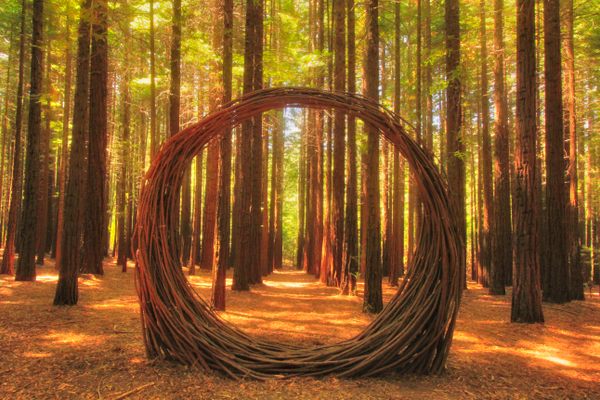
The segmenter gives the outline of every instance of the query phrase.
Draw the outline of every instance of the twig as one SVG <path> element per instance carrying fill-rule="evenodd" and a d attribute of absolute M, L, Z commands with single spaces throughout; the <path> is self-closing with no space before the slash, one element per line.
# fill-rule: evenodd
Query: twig
<path fill-rule="evenodd" d="M 125 398 L 131 395 L 141 391 L 148 387 L 152 386 L 156 383 L 154 382 L 150 382 L 152 383 L 145 384 L 133 389 L 118 396 L 113 399 L 114 400 L 120 400 Z"/>

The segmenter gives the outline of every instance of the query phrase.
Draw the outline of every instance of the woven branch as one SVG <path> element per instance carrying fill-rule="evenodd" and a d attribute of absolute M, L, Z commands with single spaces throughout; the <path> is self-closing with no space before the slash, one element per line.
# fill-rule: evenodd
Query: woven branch
<path fill-rule="evenodd" d="M 460 272 L 462 261 L 459 249 L 461 244 L 445 183 L 437 169 L 430 154 L 409 137 L 400 118 L 375 102 L 358 95 L 303 88 L 273 88 L 254 92 L 230 103 L 169 139 L 161 148 L 145 177 L 139 203 L 134 245 L 136 252 L 136 286 L 140 302 L 143 333 L 147 355 L 151 358 L 159 357 L 223 373 L 234 378 L 268 379 L 274 377 L 312 376 L 365 377 L 392 371 L 404 373 L 439 373 L 445 368 L 461 297 Z M 336 109 L 361 119 L 376 128 L 406 159 L 411 169 L 424 211 L 413 261 L 397 292 L 377 318 L 355 337 L 335 344 L 304 347 L 252 338 L 236 327 L 222 320 L 195 291 L 184 276 L 177 254 L 173 218 L 177 209 L 177 191 L 192 160 L 211 140 L 219 137 L 225 130 L 268 110 L 286 107 L 300 107 L 316 109 Z"/>

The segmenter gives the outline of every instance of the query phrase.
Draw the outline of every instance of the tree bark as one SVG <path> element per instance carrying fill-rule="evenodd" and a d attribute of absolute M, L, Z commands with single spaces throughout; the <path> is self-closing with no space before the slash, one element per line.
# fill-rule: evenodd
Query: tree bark
<path fill-rule="evenodd" d="M 225 310 L 226 300 L 225 294 L 226 272 L 229 265 L 230 239 L 230 212 L 231 180 L 232 132 L 228 128 L 220 142 L 220 149 L 221 171 L 219 179 L 217 214 L 217 242 L 215 275 L 213 279 L 212 302 L 213 307 L 218 310 Z M 223 4 L 223 69 L 222 73 L 223 85 L 223 103 L 228 103 L 232 97 L 233 35 L 233 16 L 234 9 L 233 0 L 225 0 Z"/>
<path fill-rule="evenodd" d="M 383 309 L 382 292 L 381 238 L 379 184 L 379 133 L 377 129 L 367 125 L 366 132 L 368 136 L 366 150 L 366 178 L 368 224 L 366 228 L 366 241 L 365 290 L 363 306 L 363 312 L 378 313 Z M 365 64 L 365 96 L 375 101 L 379 101 L 379 89 L 378 68 L 379 58 L 378 53 L 379 41 L 378 0 L 368 0 L 366 6 L 366 48 L 364 66 Z"/>
<path fill-rule="evenodd" d="M 103 247 L 105 236 L 104 222 L 107 210 L 105 181 L 107 176 L 107 112 L 108 47 L 107 38 L 107 15 L 108 9 L 107 0 L 94 0 L 92 11 L 92 28 L 90 66 L 90 84 L 88 160 L 86 205 L 84 235 L 84 263 L 82 271 L 86 273 L 104 274 L 102 262 L 104 256 Z"/>
<path fill-rule="evenodd" d="M 569 228 L 568 232 L 570 269 L 570 297 L 574 300 L 584 300 L 582 270 L 583 270 L 580 258 L 582 236 L 580 232 L 579 221 L 578 176 L 578 150 L 575 84 L 574 46 L 573 9 L 573 0 L 565 0 L 561 4 L 564 8 L 562 13 L 565 31 L 563 37 L 564 60 L 565 96 L 564 100 L 566 109 L 565 130 L 568 134 L 568 155 L 567 180 L 569 185 L 568 202 L 569 200 L 568 221 Z"/>
<path fill-rule="evenodd" d="M 495 135 L 494 142 L 494 222 L 493 226 L 494 232 L 492 263 L 490 267 L 490 294 L 499 295 L 505 295 L 504 283 L 506 279 L 504 272 L 512 268 L 512 236 L 510 198 L 511 189 L 510 184 L 509 139 L 506 96 L 505 91 L 505 76 L 503 14 L 503 0 L 494 0 L 494 107 L 495 111 L 494 130 Z"/>
<path fill-rule="evenodd" d="M 68 165 L 68 176 L 64 204 L 64 229 L 62 235 L 56 240 L 60 240 L 63 251 L 60 260 L 60 272 L 54 300 L 54 305 L 76 305 L 78 300 L 77 274 L 80 262 L 81 237 L 82 233 L 83 201 L 85 178 L 85 145 L 88 123 L 88 106 L 90 58 L 90 18 L 91 0 L 82 0 L 80 11 L 76 73 L 76 89 L 75 87 L 72 139 Z"/>
<path fill-rule="evenodd" d="M 42 71 L 43 53 L 42 49 L 43 41 L 43 0 L 34 0 L 33 5 L 31 49 L 31 69 L 29 110 L 27 136 L 27 142 L 23 207 L 21 217 L 22 224 L 19 259 L 17 260 L 15 281 L 34 281 L 36 277 L 35 259 L 36 247 L 36 219 L 39 209 L 40 158 L 41 122 Z"/>
<path fill-rule="evenodd" d="M 517 236 L 514 251 L 515 261 L 513 279 L 513 288 L 511 314 L 511 321 L 528 323 L 543 322 L 539 273 L 539 261 L 537 255 L 538 240 L 536 227 L 538 211 L 536 205 L 536 138 L 535 81 L 534 0 L 517 0 L 517 65 L 516 142 L 515 156 L 516 184 L 514 203 L 516 210 L 515 229 Z"/>
<path fill-rule="evenodd" d="M 358 271 L 358 218 L 357 211 L 358 207 L 357 178 L 357 155 L 356 132 L 356 118 L 348 115 L 347 142 L 346 185 L 346 211 L 344 231 L 343 276 L 348 278 L 344 280 L 342 287 L 342 294 L 355 293 L 356 289 L 356 278 Z M 348 66 L 347 89 L 349 93 L 356 93 L 356 65 L 355 20 L 354 0 L 347 0 L 347 44 Z"/>
<path fill-rule="evenodd" d="M 489 287 L 489 278 L 491 267 L 493 260 L 492 256 L 493 236 L 494 229 L 493 224 L 494 207 L 493 200 L 492 154 L 489 124 L 489 98 L 487 58 L 488 58 L 485 1 L 480 0 L 480 43 L 481 51 L 480 55 L 481 59 L 481 93 L 480 99 L 481 105 L 481 139 L 482 147 L 481 151 L 482 161 L 481 168 L 483 192 L 483 205 L 482 209 L 483 213 L 481 223 L 480 263 L 485 274 L 485 278 L 483 281 L 484 287 Z"/>
<path fill-rule="evenodd" d="M 15 134 L 13 152 L 13 165 L 11 189 L 11 193 L 7 226 L 7 232 L 2 261 L 0 268 L 0 274 L 14 275 L 14 269 L 15 241 L 16 236 L 21 205 L 22 189 L 21 158 L 21 148 L 23 101 L 25 56 L 25 34 L 26 2 L 23 0 L 21 4 L 19 51 L 19 61 L 17 87 L 16 110 L 15 120 L 13 128 Z"/>
<path fill-rule="evenodd" d="M 455 221 L 462 240 L 460 259 L 464 262 L 461 266 L 461 277 L 465 278 L 466 233 L 465 196 L 465 164 L 463 155 L 464 151 L 464 133 L 462 127 L 463 116 L 462 111 L 460 66 L 460 37 L 459 0 L 446 0 L 445 4 L 446 42 L 446 77 L 447 81 L 446 100 L 446 132 L 447 144 L 446 148 L 447 160 L 447 172 L 450 196 L 456 215 Z"/>
<path fill-rule="evenodd" d="M 569 247 L 567 241 L 567 211 L 568 203 L 565 191 L 565 163 L 564 154 L 563 119 L 560 38 L 560 8 L 558 0 L 544 0 L 544 41 L 545 57 L 544 64 L 545 98 L 546 176 L 546 209 L 548 264 L 543 266 L 548 275 L 547 285 L 543 291 L 543 300 L 555 303 L 562 303 L 570 301 L 569 284 Z"/>

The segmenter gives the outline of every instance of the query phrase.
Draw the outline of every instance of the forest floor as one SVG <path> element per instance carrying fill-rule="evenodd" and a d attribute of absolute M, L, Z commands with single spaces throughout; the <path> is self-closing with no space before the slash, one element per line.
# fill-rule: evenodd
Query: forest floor
<path fill-rule="evenodd" d="M 440 376 L 390 376 L 374 379 L 301 379 L 238 382 L 164 361 L 146 360 L 140 329 L 139 313 L 131 268 L 125 275 L 111 262 L 107 262 L 103 277 L 85 276 L 80 279 L 80 301 L 78 306 L 58 308 L 51 306 L 57 278 L 52 262 L 43 267 L 39 268 L 37 282 L 15 282 L 11 276 L 0 276 L 0 399 L 135 399 L 441 399 L 600 399 L 600 300 L 596 291 L 584 302 L 574 302 L 564 305 L 544 305 L 546 323 L 533 325 L 510 324 L 510 296 L 492 297 L 480 286 L 471 284 L 464 296 L 446 372 Z M 264 284 L 253 287 L 251 292 L 239 293 L 227 292 L 228 310 L 221 315 L 250 334 L 274 340 L 284 340 L 314 344 L 338 341 L 356 335 L 367 325 L 371 317 L 361 314 L 361 298 L 340 296 L 335 289 L 325 287 L 301 272 L 285 270 L 266 277 Z M 209 274 L 204 272 L 190 280 L 202 295 L 208 296 L 210 288 Z M 393 289 L 384 284 L 386 299 L 391 296 Z"/>

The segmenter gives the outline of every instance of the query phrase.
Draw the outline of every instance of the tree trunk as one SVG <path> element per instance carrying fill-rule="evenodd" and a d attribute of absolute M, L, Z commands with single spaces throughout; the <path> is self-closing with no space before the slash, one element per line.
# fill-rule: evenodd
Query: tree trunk
<path fill-rule="evenodd" d="M 352 116 L 348 116 L 347 143 L 348 159 L 346 165 L 347 170 L 346 185 L 346 213 L 344 234 L 343 275 L 346 278 L 343 283 L 342 290 L 343 294 L 355 293 L 356 287 L 356 278 L 358 271 L 358 221 L 357 210 L 358 206 L 357 201 L 358 197 L 357 188 L 357 155 L 356 132 L 356 119 Z M 348 85 L 347 89 L 349 93 L 356 93 L 356 64 L 355 19 L 354 0 L 347 0 L 347 43 L 348 65 Z"/>
<path fill-rule="evenodd" d="M 485 273 L 485 286 L 489 286 L 489 278 L 491 267 L 493 261 L 492 257 L 493 235 L 494 230 L 493 225 L 494 206 L 493 201 L 492 153 L 491 144 L 491 139 L 489 125 L 489 99 L 487 57 L 488 59 L 487 46 L 486 17 L 485 6 L 485 1 L 480 0 L 480 43 L 481 51 L 480 55 L 481 59 L 481 95 L 480 99 L 481 103 L 481 141 L 482 145 L 481 154 L 481 168 L 483 192 L 483 212 L 481 224 L 480 262 Z"/>
<path fill-rule="evenodd" d="M 392 244 L 390 250 L 392 254 L 389 275 L 389 282 L 391 286 L 398 286 L 398 278 L 404 274 L 404 196 L 405 186 L 404 171 L 399 152 L 394 148 L 393 169 L 392 222 Z M 395 31 L 394 40 L 394 100 L 393 105 L 395 114 L 400 114 L 401 84 L 401 42 L 400 38 L 401 32 L 400 3 L 395 3 L 394 20 Z"/>
<path fill-rule="evenodd" d="M 565 119 L 565 132 L 568 132 L 568 154 L 567 179 L 569 186 L 568 232 L 570 268 L 570 296 L 572 300 L 584 300 L 582 271 L 582 267 L 580 258 L 582 235 L 580 235 L 579 218 L 578 179 L 577 165 L 578 159 L 577 121 L 576 114 L 574 49 L 573 6 L 573 0 L 566 0 L 561 3 L 564 8 L 562 15 L 565 26 L 563 39 L 564 57 L 565 98 L 564 98 L 567 115 Z"/>
<path fill-rule="evenodd" d="M 84 263 L 82 271 L 86 273 L 103 274 L 103 245 L 105 238 L 104 222 L 107 210 L 106 197 L 106 182 L 107 119 L 107 104 L 108 54 L 107 31 L 107 14 L 108 8 L 106 0 L 94 0 L 92 12 L 93 17 L 91 42 L 89 102 L 89 130 L 88 153 L 87 190 L 84 235 Z"/>
<path fill-rule="evenodd" d="M 225 294 L 226 272 L 229 265 L 230 239 L 230 219 L 231 173 L 232 141 L 231 136 L 232 132 L 228 128 L 220 142 L 220 149 L 221 171 L 219 179 L 217 214 L 217 240 L 216 259 L 213 279 L 212 302 L 213 307 L 218 310 L 225 310 L 226 299 Z M 233 15 L 234 9 L 233 0 L 226 0 L 223 4 L 223 98 L 223 104 L 231 102 L 232 94 L 233 38 Z"/>
<path fill-rule="evenodd" d="M 368 214 L 368 223 L 366 229 L 366 237 L 365 246 L 366 256 L 363 312 L 378 313 L 383 309 L 382 292 L 382 282 L 380 214 L 379 181 L 379 133 L 377 129 L 367 125 L 366 132 L 368 136 L 365 156 L 366 160 L 366 210 Z M 378 0 L 368 0 L 366 7 L 366 48 L 364 66 L 365 64 L 365 96 L 377 102 L 379 101 L 378 56 L 379 39 Z"/>
<path fill-rule="evenodd" d="M 195 167 L 195 183 L 194 206 L 194 212 L 191 255 L 189 265 L 189 275 L 195 275 L 195 266 L 200 263 L 201 247 L 202 210 L 202 167 L 204 150 L 196 156 Z"/>
<path fill-rule="evenodd" d="M 513 279 L 513 289 L 511 313 L 511 321 L 528 323 L 543 322 L 539 273 L 539 261 L 537 255 L 538 239 L 536 225 L 538 212 L 536 202 L 536 138 L 535 81 L 534 0 L 517 0 L 517 63 L 516 146 L 515 153 L 516 187 L 514 203 L 516 210 L 515 230 L 517 235 L 514 249 L 515 261 Z"/>
<path fill-rule="evenodd" d="M 69 149 L 68 140 L 69 142 L 69 127 L 71 107 L 72 66 L 72 58 L 70 34 L 70 19 L 68 19 L 65 33 L 66 39 L 65 60 L 65 81 L 64 96 L 63 121 L 61 145 L 61 150 L 58 191 L 59 196 L 58 203 L 56 237 L 55 260 L 55 269 L 60 271 L 62 254 L 62 237 L 64 229 L 64 211 Z"/>
<path fill-rule="evenodd" d="M 344 203 L 345 133 L 345 113 L 336 110 L 334 114 L 333 137 L 333 176 L 332 187 L 333 193 L 331 211 L 331 223 L 330 232 L 333 260 L 333 264 L 330 268 L 332 273 L 329 278 L 329 284 L 337 286 L 342 285 L 342 257 L 344 222 Z M 345 0 L 334 0 L 332 4 L 334 38 L 333 36 L 334 62 L 334 73 L 333 78 L 335 91 L 345 91 Z"/>
<path fill-rule="evenodd" d="M 446 41 L 446 78 L 448 83 L 446 93 L 446 132 L 447 144 L 446 148 L 447 162 L 447 172 L 450 198 L 456 214 L 455 222 L 462 240 L 460 259 L 463 263 L 461 267 L 461 277 L 465 278 L 466 232 L 465 199 L 465 166 L 463 154 L 464 150 L 464 133 L 462 129 L 462 122 L 463 118 L 462 111 L 460 64 L 460 37 L 459 0 L 446 0 L 445 5 Z"/>
<path fill-rule="evenodd" d="M 78 43 L 76 73 L 76 86 L 74 98 L 74 106 L 72 136 L 72 140 L 68 165 L 68 176 L 64 204 L 64 227 L 62 235 L 56 239 L 61 241 L 62 254 L 60 258 L 60 272 L 54 301 L 54 305 L 73 305 L 78 303 L 77 273 L 79 267 L 82 227 L 82 214 L 85 177 L 85 142 L 87 133 L 90 57 L 90 14 L 91 0 L 82 0 L 78 33 Z"/>
<path fill-rule="evenodd" d="M 567 218 L 566 214 L 568 203 L 565 191 L 565 164 L 564 155 L 563 120 L 560 39 L 560 8 L 558 0 L 544 0 L 544 45 L 545 53 L 544 68 L 545 90 L 546 177 L 546 209 L 548 264 L 544 265 L 548 275 L 548 286 L 543 289 L 543 300 L 555 303 L 562 303 L 570 301 L 569 284 L 569 247 L 567 241 Z"/>
<path fill-rule="evenodd" d="M 43 265 L 45 256 L 47 239 L 47 229 L 51 222 L 48 217 L 51 206 L 49 193 L 51 193 L 50 174 L 50 142 L 51 130 L 50 126 L 51 120 L 51 78 L 50 74 L 51 70 L 51 42 L 48 38 L 46 42 L 46 62 L 44 66 L 45 70 L 45 86 L 43 90 L 46 97 L 46 103 L 43 108 L 44 120 L 44 126 L 41 130 L 40 145 L 40 174 L 38 192 L 38 212 L 36 230 L 36 265 Z"/>
<path fill-rule="evenodd" d="M 24 80 L 26 27 L 25 23 L 26 13 L 26 2 L 23 0 L 21 4 L 19 51 L 19 61 L 15 118 L 13 129 L 15 133 L 13 152 L 13 165 L 11 191 L 8 220 L 7 223 L 7 232 L 2 261 L 0 268 L 0 274 L 14 275 L 14 269 L 15 241 L 16 236 L 21 205 L 22 190 L 21 157 L 21 148 L 23 101 Z"/>
<path fill-rule="evenodd" d="M 258 283 L 262 281 L 260 271 L 261 209 L 262 147 L 262 116 L 258 115 L 251 120 L 242 124 L 241 140 L 242 158 L 240 162 L 239 183 L 236 179 L 236 186 L 239 185 L 239 198 L 235 201 L 240 203 L 239 250 L 235 257 L 234 274 L 232 290 L 249 290 L 249 283 Z M 245 48 L 244 53 L 244 77 L 243 88 L 245 94 L 262 87 L 262 48 L 263 26 L 263 1 L 247 0 L 246 6 Z"/>
<path fill-rule="evenodd" d="M 505 90 L 505 77 L 503 15 L 503 0 L 494 0 L 494 107 L 495 113 L 494 130 L 495 134 L 494 145 L 494 213 L 492 259 L 493 261 L 490 268 L 490 294 L 499 295 L 505 295 L 504 283 L 506 279 L 503 272 L 512 268 L 512 237 L 510 199 L 511 190 L 510 185 L 509 140 L 506 97 Z"/>
<path fill-rule="evenodd" d="M 155 79 L 156 75 L 155 58 L 155 41 L 154 0 L 150 0 L 150 10 L 149 14 L 150 34 L 150 159 L 153 160 L 158 148 L 158 138 L 156 124 L 156 86 Z"/>
<path fill-rule="evenodd" d="M 40 164 L 41 110 L 42 82 L 42 66 L 43 54 L 42 50 L 43 38 L 43 0 L 34 0 L 33 5 L 31 49 L 31 68 L 30 93 L 27 138 L 27 153 L 25 167 L 25 178 L 23 206 L 21 217 L 22 224 L 19 259 L 17 263 L 15 281 L 34 281 L 36 277 L 35 259 L 36 247 L 36 217 L 40 208 L 38 203 L 40 176 Z"/>

